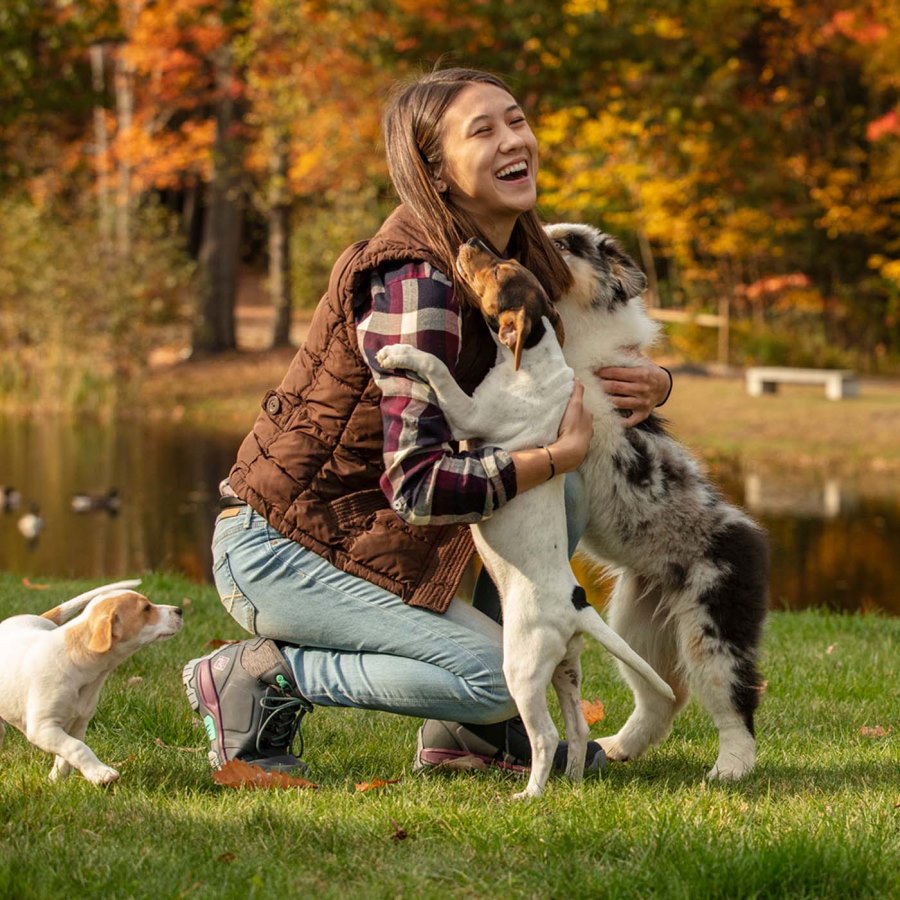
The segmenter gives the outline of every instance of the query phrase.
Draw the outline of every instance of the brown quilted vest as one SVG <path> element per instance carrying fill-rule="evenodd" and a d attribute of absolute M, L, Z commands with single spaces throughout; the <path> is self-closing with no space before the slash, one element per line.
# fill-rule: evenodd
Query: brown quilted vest
<path fill-rule="evenodd" d="M 368 300 L 372 270 L 410 260 L 423 260 L 441 268 L 414 214 L 401 206 L 389 217 L 373 239 L 350 246 L 334 265 L 327 292 L 316 309 L 305 344 L 297 351 L 279 387 L 266 393 L 252 432 L 244 439 L 229 477 L 233 490 L 283 535 L 303 545 L 342 570 L 383 587 L 410 604 L 444 612 L 451 601 L 473 549 L 467 525 L 409 526 L 391 509 L 378 481 L 384 471 L 381 395 L 358 348 L 353 311 Z M 480 314 L 468 308 L 463 313 L 458 377 L 462 387 L 471 393 L 494 362 L 496 348 Z"/>

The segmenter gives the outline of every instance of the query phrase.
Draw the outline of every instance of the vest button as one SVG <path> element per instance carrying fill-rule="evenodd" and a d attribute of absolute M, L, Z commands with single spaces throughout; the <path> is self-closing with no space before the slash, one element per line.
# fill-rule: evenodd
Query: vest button
<path fill-rule="evenodd" d="M 265 405 L 266 410 L 269 415 L 274 416 L 278 414 L 281 410 L 281 402 L 279 397 L 274 394 L 268 398 Z"/>

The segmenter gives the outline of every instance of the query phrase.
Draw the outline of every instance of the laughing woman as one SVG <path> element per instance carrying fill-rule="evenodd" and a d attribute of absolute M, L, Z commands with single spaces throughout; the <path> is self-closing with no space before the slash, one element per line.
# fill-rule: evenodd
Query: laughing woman
<path fill-rule="evenodd" d="M 535 274 L 554 301 L 570 284 L 568 268 L 545 235 L 535 213 L 538 148 L 524 113 L 503 80 L 481 71 L 447 68 L 397 88 L 383 119 L 389 173 L 401 202 L 372 239 L 353 245 L 338 258 L 306 339 L 277 389 L 270 391 L 226 481 L 213 541 L 215 582 L 226 610 L 254 637 L 188 663 L 183 671 L 188 698 L 207 726 L 212 766 L 239 758 L 273 769 L 301 765 L 291 748 L 302 715 L 317 705 L 377 709 L 427 719 L 417 735 L 416 770 L 471 753 L 502 767 L 527 768 L 532 752 L 502 675 L 502 637 L 496 590 L 482 574 L 471 606 L 455 595 L 473 550 L 467 524 L 486 518 L 517 494 L 545 481 L 551 474 L 546 450 L 459 449 L 428 386 L 378 367 L 375 354 L 388 343 L 409 343 L 439 357 L 469 393 L 476 387 L 495 360 L 495 343 L 454 269 L 458 245 L 477 235 L 501 255 L 515 257 Z M 557 472 L 571 473 L 566 484 L 570 552 L 578 542 L 585 516 L 576 471 L 587 450 L 593 430 L 577 384 L 551 449 Z M 645 418 L 671 387 L 667 372 L 647 361 L 621 382 L 616 371 L 601 373 L 632 425 Z M 603 751 L 592 741 L 586 754 L 588 771 L 603 765 Z"/>

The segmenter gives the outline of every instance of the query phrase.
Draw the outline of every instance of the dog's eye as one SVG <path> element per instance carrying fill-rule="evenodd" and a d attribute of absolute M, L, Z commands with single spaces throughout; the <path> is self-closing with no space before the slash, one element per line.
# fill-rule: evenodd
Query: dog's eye
<path fill-rule="evenodd" d="M 566 251 L 568 248 L 565 241 L 561 239 L 554 239 L 553 243 L 556 248 L 561 251 Z"/>

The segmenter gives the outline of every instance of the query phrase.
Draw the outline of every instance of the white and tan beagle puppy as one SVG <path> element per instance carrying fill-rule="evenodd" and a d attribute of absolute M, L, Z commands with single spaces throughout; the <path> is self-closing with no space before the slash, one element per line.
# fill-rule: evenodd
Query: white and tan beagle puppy
<path fill-rule="evenodd" d="M 0 743 L 7 723 L 21 730 L 32 744 L 56 756 L 50 775 L 51 782 L 66 776 L 75 767 L 94 785 L 115 781 L 120 773 L 102 762 L 83 741 L 88 723 L 94 715 L 102 686 L 110 672 L 144 645 L 174 636 L 182 626 L 182 611 L 179 607 L 154 605 L 144 596 L 132 590 L 140 581 L 130 580 L 110 584 L 79 595 L 40 615 L 17 615 L 0 622 Z"/>
<path fill-rule="evenodd" d="M 517 495 L 488 518 L 472 526 L 473 540 L 500 593 L 503 609 L 504 675 L 533 747 L 529 784 L 516 798 L 540 796 L 549 775 L 559 738 L 546 701 L 551 682 L 558 695 L 569 744 L 566 775 L 577 781 L 583 774 L 588 729 L 580 704 L 582 634 L 590 634 L 645 681 L 649 689 L 674 702 L 672 690 L 624 640 L 611 630 L 586 600 L 586 594 L 575 578 L 568 558 L 563 476 L 558 475 L 543 484 Z M 497 362 L 470 398 L 462 391 L 439 358 L 404 344 L 386 346 L 377 355 L 384 368 L 413 370 L 429 381 L 455 438 L 516 450 L 552 444 L 574 385 L 574 372 L 566 363 L 560 345 L 560 319 L 536 278 L 515 261 L 500 259 L 476 238 L 460 248 L 456 267 L 474 291 L 498 344 Z"/>

